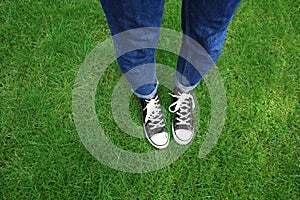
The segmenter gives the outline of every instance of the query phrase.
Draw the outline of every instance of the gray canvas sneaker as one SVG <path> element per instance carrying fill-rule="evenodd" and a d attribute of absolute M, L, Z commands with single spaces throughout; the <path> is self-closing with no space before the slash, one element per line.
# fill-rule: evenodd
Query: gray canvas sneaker
<path fill-rule="evenodd" d="M 157 93 L 153 98 L 149 99 L 141 99 L 141 101 L 143 112 L 143 122 L 144 132 L 146 137 L 151 144 L 155 147 L 159 149 L 162 149 L 167 147 L 169 143 L 169 134 L 164 131 L 165 129 L 165 122 L 162 115 L 162 112 Z"/>
<path fill-rule="evenodd" d="M 174 138 L 177 143 L 181 145 L 185 145 L 189 144 L 192 140 L 194 136 L 194 125 L 192 112 L 195 106 L 193 96 L 189 93 L 191 92 L 186 93 L 182 91 L 181 91 L 177 88 L 175 88 L 173 94 L 169 94 L 173 97 L 174 102 L 170 105 L 169 110 L 170 112 L 175 114 L 175 115 L 172 122 L 172 133 Z"/>

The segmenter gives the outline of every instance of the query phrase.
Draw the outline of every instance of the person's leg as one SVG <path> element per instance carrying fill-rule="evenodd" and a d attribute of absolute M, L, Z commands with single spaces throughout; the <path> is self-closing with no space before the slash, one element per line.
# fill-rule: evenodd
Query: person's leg
<path fill-rule="evenodd" d="M 156 93 L 158 84 L 157 84 L 155 64 L 155 54 L 159 38 L 164 5 L 164 0 L 101 0 L 102 6 L 106 15 L 113 39 L 119 65 L 136 96 L 140 98 L 143 111 L 143 124 L 145 135 L 149 142 L 155 147 L 161 149 L 167 147 L 169 140 L 169 135 L 164 131 L 165 127 L 165 122 L 162 115 L 162 112 L 158 97 Z"/>
<path fill-rule="evenodd" d="M 141 98 L 150 98 L 156 93 L 157 87 L 155 64 L 155 51 L 159 38 L 160 31 L 158 30 L 161 26 L 164 6 L 164 0 L 100 0 L 108 22 L 111 33 L 113 37 L 115 47 L 118 58 L 118 63 L 127 80 L 130 84 L 132 89 L 137 96 Z M 137 28 L 142 28 L 144 27 L 158 27 L 156 28 L 150 28 L 139 31 L 127 31 Z M 129 47 L 127 47 L 128 44 L 133 51 L 123 54 L 124 51 L 128 51 Z M 150 43 L 152 48 L 142 48 Z"/>
<path fill-rule="evenodd" d="M 185 145 L 191 142 L 194 136 L 194 129 L 192 111 L 194 107 L 193 97 L 189 92 L 196 87 L 203 77 L 207 74 L 221 54 L 223 45 L 228 27 L 233 15 L 241 0 L 183 0 L 182 9 L 182 27 L 184 35 L 182 40 L 182 44 L 176 70 L 175 79 L 176 88 L 173 92 L 174 103 L 169 108 L 170 112 L 175 113 L 175 116 L 172 123 L 172 131 L 174 138 L 177 143 Z"/>
<path fill-rule="evenodd" d="M 175 78 L 176 86 L 185 91 L 189 91 L 196 87 L 201 80 L 208 72 L 221 54 L 223 45 L 228 27 L 236 10 L 242 0 L 231 0 L 227 1 L 221 0 L 183 0 L 182 7 L 182 27 L 183 33 L 191 38 L 185 37 L 183 38 L 181 50 L 181 54 L 188 59 L 185 59 L 181 57 L 178 58 L 177 71 Z M 195 42 L 201 45 L 204 49 L 199 48 Z M 206 57 L 204 50 L 209 54 Z"/>

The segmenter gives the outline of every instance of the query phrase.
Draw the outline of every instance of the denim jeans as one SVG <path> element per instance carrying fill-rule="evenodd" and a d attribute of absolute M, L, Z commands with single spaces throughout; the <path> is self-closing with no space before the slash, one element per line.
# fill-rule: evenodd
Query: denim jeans
<path fill-rule="evenodd" d="M 118 63 L 121 69 L 136 95 L 141 98 L 151 98 L 156 92 L 158 86 L 156 76 L 155 54 L 160 34 L 160 30 L 165 0 L 100 0 L 107 19 L 110 30 L 113 37 Z M 214 63 L 222 53 L 222 47 L 225 39 L 228 26 L 232 19 L 234 13 L 241 1 L 242 0 L 182 0 L 182 28 L 183 34 L 188 36 L 202 46 L 211 58 Z M 185 58 L 179 56 L 178 59 L 175 78 L 175 83 L 178 88 L 186 92 L 195 88 L 208 71 L 201 73 L 196 69 L 200 66 L 195 66 Z M 145 27 L 155 27 L 146 33 L 138 34 L 129 34 L 124 44 L 117 36 L 122 32 L 137 28 L 142 28 Z M 143 43 L 152 43 L 151 48 L 145 48 L 137 49 L 123 54 L 121 53 L 125 43 L 135 46 L 142 46 Z M 184 55 L 184 51 L 193 51 L 191 43 L 183 37 L 182 42 L 181 51 Z"/>

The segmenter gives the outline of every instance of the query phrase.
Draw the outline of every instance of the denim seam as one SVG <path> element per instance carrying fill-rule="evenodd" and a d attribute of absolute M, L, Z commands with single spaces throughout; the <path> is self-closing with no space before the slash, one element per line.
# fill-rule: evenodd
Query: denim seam
<path fill-rule="evenodd" d="M 188 10 L 189 12 L 189 4 L 188 2 L 190 1 L 185 1 L 184 10 L 185 8 L 185 13 L 186 17 L 185 15 L 186 20 L 185 23 L 186 33 L 183 33 L 186 35 L 190 37 L 190 32 L 189 25 L 190 27 L 190 22 L 189 20 L 190 16 Z M 185 62 L 183 72 L 182 70 L 181 78 L 181 82 L 183 82 L 183 80 L 185 80 L 189 82 L 190 81 L 185 78 L 183 79 L 184 75 L 187 71 L 188 67 L 188 62 L 186 61 L 191 59 L 190 56 L 191 56 L 190 54 L 190 50 L 191 49 L 187 48 L 187 57 L 184 62 Z M 185 45 L 189 46 L 189 40 L 187 40 L 187 44 Z M 182 85 L 183 85 L 183 83 L 179 84 Z M 190 82 L 189 84 L 191 85 Z"/>

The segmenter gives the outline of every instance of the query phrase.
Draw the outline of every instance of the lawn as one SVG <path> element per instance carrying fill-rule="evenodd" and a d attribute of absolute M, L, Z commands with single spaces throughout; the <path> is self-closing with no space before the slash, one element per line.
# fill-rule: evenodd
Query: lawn
<path fill-rule="evenodd" d="M 30 0 L 1 0 L 0 5 L 0 112 L 0 199 L 203 199 L 299 199 L 300 191 L 299 80 L 300 31 L 299 1 L 288 0 L 260 1 L 243 1 L 233 19 L 223 49 L 223 54 L 217 62 L 219 73 L 223 79 L 227 100 L 226 121 L 217 144 L 207 156 L 200 159 L 197 154 L 208 130 L 211 113 L 211 104 L 210 93 L 204 81 L 193 92 L 200 107 L 200 118 L 196 137 L 192 144 L 178 159 L 162 169 L 145 173 L 131 173 L 115 170 L 100 162 L 86 149 L 77 132 L 72 113 L 72 93 L 77 74 L 85 58 L 98 45 L 109 37 L 109 29 L 99 1 L 71 0 L 34 1 Z M 96 113 L 102 127 L 111 141 L 124 150 L 140 153 L 154 151 L 145 139 L 132 137 L 122 132 L 113 119 L 110 99 L 116 84 L 122 75 L 115 61 L 108 67 L 98 85 L 95 99 Z M 181 0 L 166 0 L 163 27 L 177 31 L 181 31 L 180 18 Z M 158 49 L 157 62 L 174 68 L 176 61 L 176 55 Z M 130 101 L 132 118 L 137 124 L 141 124 L 137 99 L 132 96 Z M 162 103 L 166 109 L 171 100 L 166 87 L 161 86 L 159 90 Z"/>

